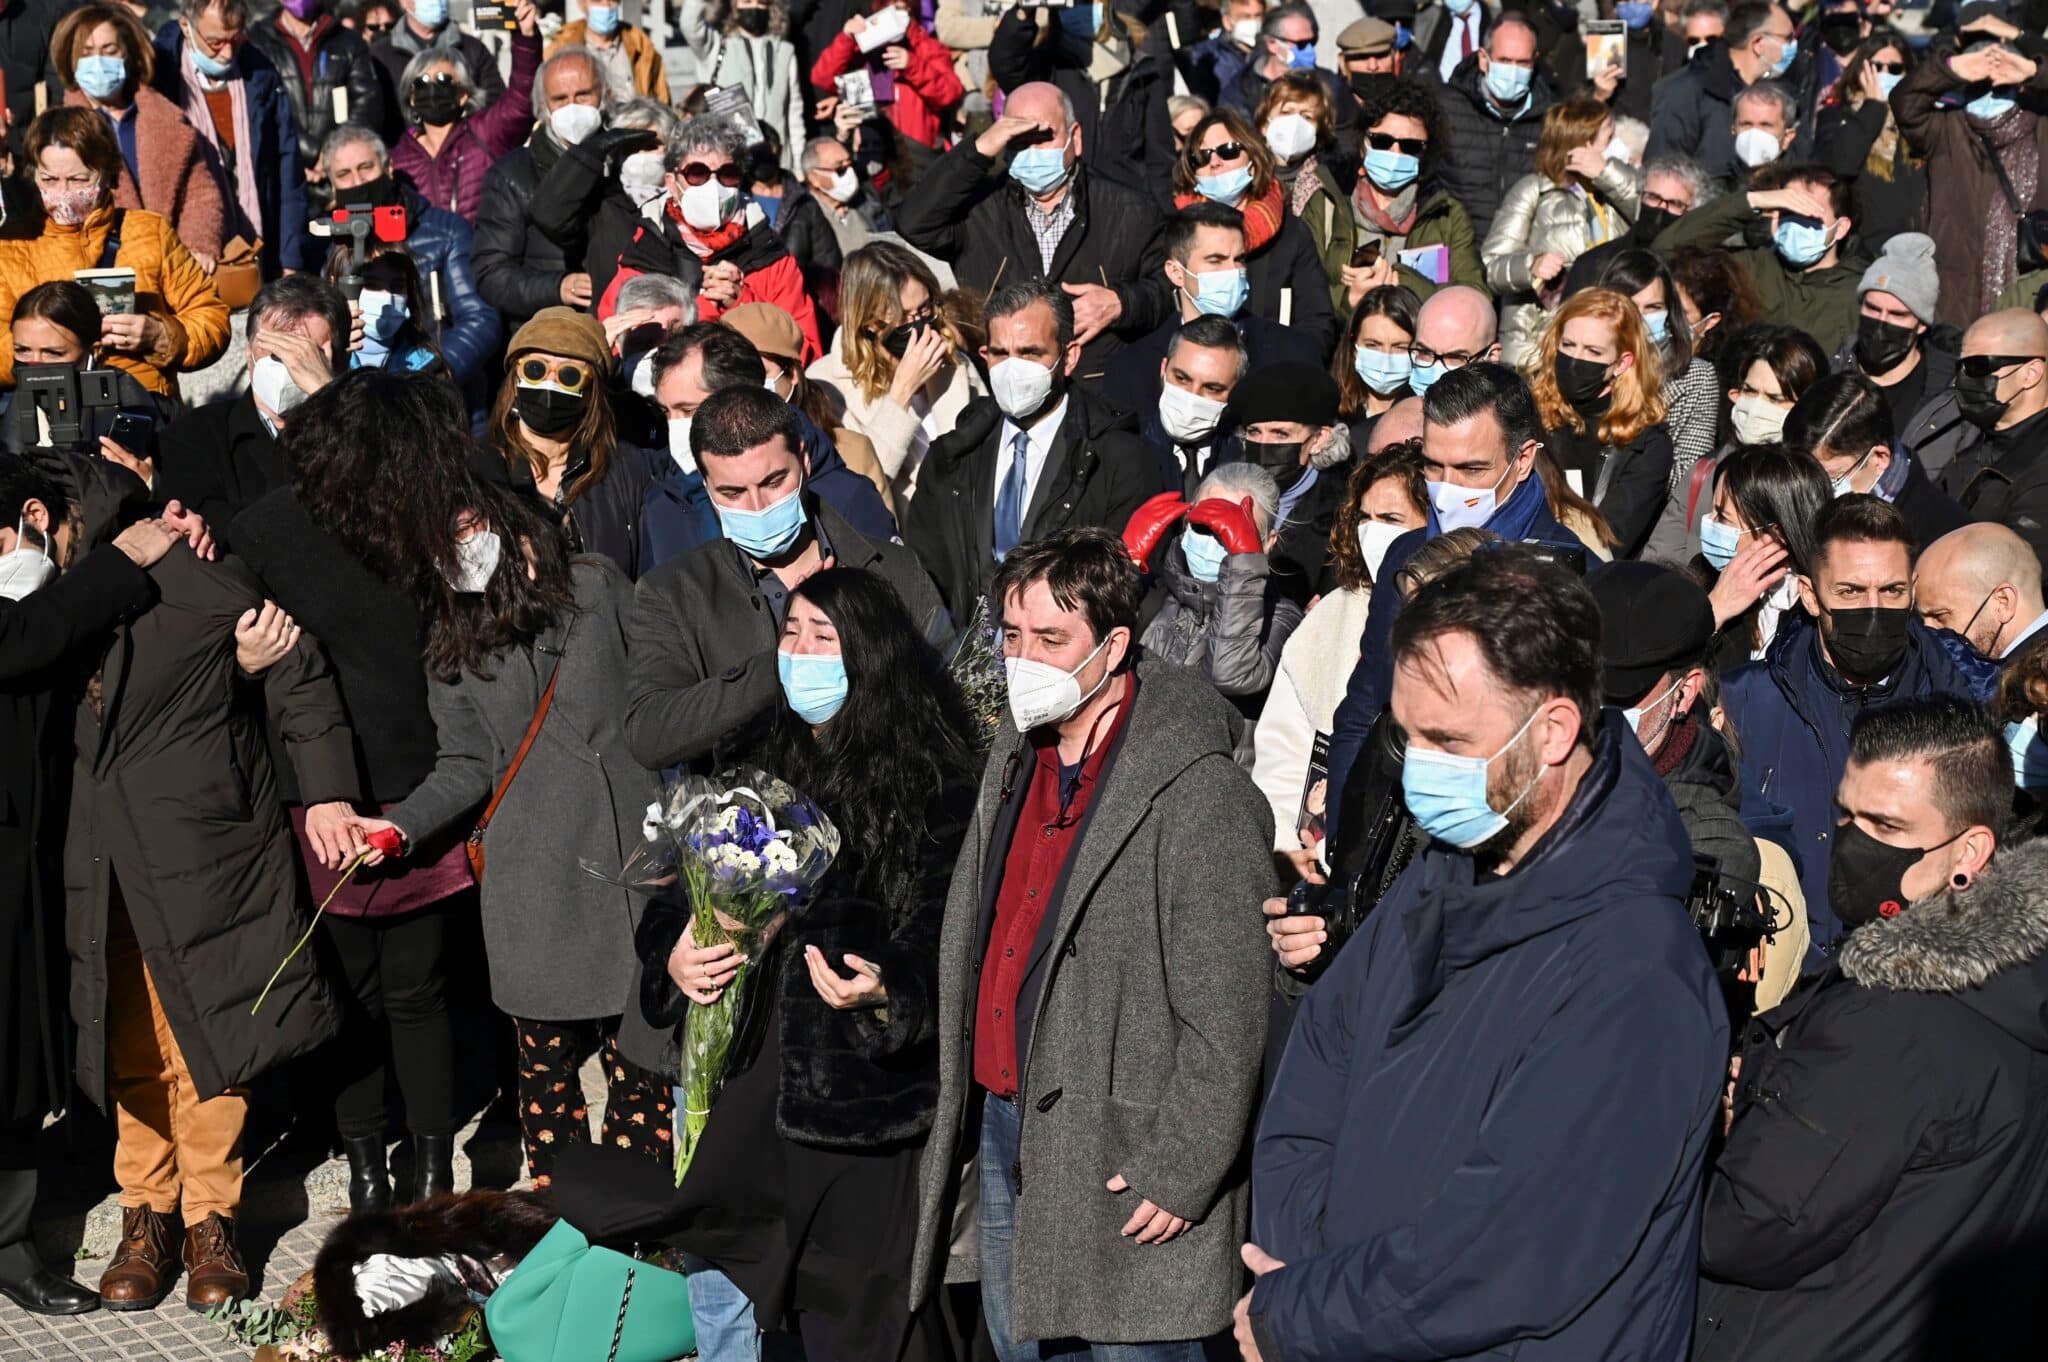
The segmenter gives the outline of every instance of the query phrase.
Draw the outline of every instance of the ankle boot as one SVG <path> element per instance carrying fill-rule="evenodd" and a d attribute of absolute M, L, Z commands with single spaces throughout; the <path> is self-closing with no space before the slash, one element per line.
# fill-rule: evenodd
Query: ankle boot
<path fill-rule="evenodd" d="M 349 1201 L 351 1213 L 388 1211 L 393 1203 L 393 1190 L 389 1176 L 385 1140 L 381 1135 L 343 1139 L 350 1172 Z"/>
<path fill-rule="evenodd" d="M 153 1310 L 169 1291 L 178 1267 L 174 1241 L 181 1228 L 176 1216 L 157 1213 L 145 1207 L 122 1208 L 121 1239 L 101 1278 L 99 1288 L 105 1308 L 112 1311 Z"/>
<path fill-rule="evenodd" d="M 414 1155 L 415 1165 L 413 1202 L 422 1201 L 432 1196 L 453 1192 L 454 1188 L 452 1165 L 453 1137 L 414 1135 Z"/>
<path fill-rule="evenodd" d="M 182 1256 L 187 1272 L 187 1307 L 199 1314 L 245 1298 L 249 1295 L 249 1279 L 237 1247 L 234 1220 L 216 1213 L 209 1216 L 197 1226 L 188 1227 Z"/>
<path fill-rule="evenodd" d="M 60 1276 L 45 1266 L 32 1242 L 23 1241 L 0 1247 L 0 1294 L 29 1313 L 48 1316 L 65 1316 L 86 1313 L 100 1308 L 101 1299 L 96 1291 L 68 1277 Z"/>

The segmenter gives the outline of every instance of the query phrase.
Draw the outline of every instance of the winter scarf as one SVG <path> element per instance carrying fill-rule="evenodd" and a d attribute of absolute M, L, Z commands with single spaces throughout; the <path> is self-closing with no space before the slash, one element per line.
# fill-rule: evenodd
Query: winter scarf
<path fill-rule="evenodd" d="M 1246 235 L 1246 255 L 1252 255 L 1264 248 L 1277 234 L 1287 213 L 1282 184 L 1276 179 L 1270 185 L 1265 195 L 1254 199 L 1248 195 L 1238 207 L 1244 219 Z M 1188 193 L 1176 195 L 1176 206 L 1183 209 L 1206 201 L 1202 195 Z"/>
<path fill-rule="evenodd" d="M 217 83 L 202 75 L 194 63 L 192 43 L 188 35 L 180 47 L 186 114 L 194 129 L 221 153 L 223 162 L 232 159 L 235 196 L 249 238 L 262 233 L 264 220 L 256 183 L 254 146 L 250 123 L 246 82 L 238 73 Z M 231 153 L 222 147 L 206 98 L 208 88 L 228 90 L 231 102 L 234 145 Z"/>

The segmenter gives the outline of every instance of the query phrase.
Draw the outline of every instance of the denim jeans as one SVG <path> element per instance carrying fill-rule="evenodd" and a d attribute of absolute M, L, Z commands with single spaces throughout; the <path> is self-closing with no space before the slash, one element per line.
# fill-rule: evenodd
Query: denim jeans
<path fill-rule="evenodd" d="M 1095 1362 L 1203 1362 L 1203 1349 L 1200 1340 L 1131 1344 L 1092 1344 L 1074 1339 L 1018 1343 L 1012 1331 L 1011 1284 L 1016 1204 L 1012 1170 L 1019 1156 L 1019 1105 L 989 1095 L 984 1106 L 980 1155 L 980 1264 L 983 1313 L 998 1362 L 1046 1362 L 1051 1359 L 1089 1357 Z"/>
<path fill-rule="evenodd" d="M 761 1362 L 761 1344 L 752 1303 L 736 1284 L 705 1260 L 688 1255 L 685 1261 L 690 1306 L 696 1333 L 700 1362 Z"/>

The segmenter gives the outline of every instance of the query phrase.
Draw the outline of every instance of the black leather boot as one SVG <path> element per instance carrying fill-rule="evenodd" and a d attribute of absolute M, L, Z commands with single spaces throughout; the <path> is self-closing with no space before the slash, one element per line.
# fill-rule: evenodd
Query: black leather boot
<path fill-rule="evenodd" d="M 422 1201 L 433 1196 L 452 1192 L 454 1188 L 452 1165 L 453 1137 L 414 1135 L 414 1155 L 415 1165 L 413 1202 Z"/>
<path fill-rule="evenodd" d="M 350 1169 L 349 1200 L 351 1213 L 387 1211 L 393 1205 L 393 1189 L 389 1178 L 386 1147 L 382 1135 L 343 1139 L 344 1147 Z"/>
<path fill-rule="evenodd" d="M 32 1244 L 24 1242 L 0 1248 L 0 1294 L 27 1312 L 47 1316 L 63 1316 L 87 1313 L 101 1308 L 101 1297 L 94 1289 L 48 1270 Z"/>

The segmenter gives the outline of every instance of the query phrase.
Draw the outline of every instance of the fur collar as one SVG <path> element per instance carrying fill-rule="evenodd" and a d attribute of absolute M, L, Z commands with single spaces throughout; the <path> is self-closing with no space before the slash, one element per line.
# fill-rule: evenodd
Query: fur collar
<path fill-rule="evenodd" d="M 2048 839 L 2038 839 L 2003 849 L 1994 864 L 1965 891 L 1946 890 L 1916 902 L 1894 919 L 1873 921 L 1852 933 L 1841 951 L 1840 966 L 1848 977 L 1868 987 L 1910 992 L 1957 993 L 1981 986 L 1994 975 L 2048 953 Z"/>

